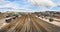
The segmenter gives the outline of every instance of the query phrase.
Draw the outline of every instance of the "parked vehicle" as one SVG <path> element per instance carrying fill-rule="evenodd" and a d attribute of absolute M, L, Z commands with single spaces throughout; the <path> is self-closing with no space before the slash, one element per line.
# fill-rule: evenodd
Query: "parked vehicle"
<path fill-rule="evenodd" d="M 51 22 L 54 20 L 51 18 L 48 20 Z"/>

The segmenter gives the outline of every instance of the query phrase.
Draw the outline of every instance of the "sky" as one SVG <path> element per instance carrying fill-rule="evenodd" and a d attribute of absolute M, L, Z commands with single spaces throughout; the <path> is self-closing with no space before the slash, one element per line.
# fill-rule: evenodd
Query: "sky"
<path fill-rule="evenodd" d="M 52 11 L 60 11 L 60 0 L 0 0 L 0 12 L 12 11 L 17 12 L 36 12 L 45 11 L 49 11 L 47 10 Z"/>

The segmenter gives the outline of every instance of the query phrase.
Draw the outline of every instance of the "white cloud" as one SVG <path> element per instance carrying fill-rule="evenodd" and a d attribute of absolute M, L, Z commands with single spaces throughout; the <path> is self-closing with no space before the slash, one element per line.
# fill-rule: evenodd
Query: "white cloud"
<path fill-rule="evenodd" d="M 0 0 L 0 2 L 4 2 L 6 0 Z"/>
<path fill-rule="evenodd" d="M 0 0 L 0 11 L 13 11 L 20 8 L 18 4 L 14 2 L 4 1 L 6 0 Z M 10 10 L 10 8 L 11 8 L 11 9 Z"/>
<path fill-rule="evenodd" d="M 53 2 L 51 1 L 53 0 L 30 0 L 33 5 L 40 6 L 49 7 L 50 8 L 55 6 L 57 5 Z"/>
<path fill-rule="evenodd" d="M 2 9 L 0 9 L 2 11 L 14 11 L 18 12 L 16 11 L 26 12 L 30 11 L 30 12 L 35 10 L 30 9 L 32 10 L 29 10 L 29 5 L 20 6 L 16 1 L 18 0 L 12 2 L 10 1 L 0 0 L 0 8 L 4 8 Z M 40 9 L 43 10 L 41 11 L 48 10 L 46 7 L 50 7 L 49 8 L 56 6 L 57 5 L 50 0 L 27 0 L 29 1 L 25 0 L 23 0 L 25 4 L 25 1 L 27 1 L 27 2 L 26 3 L 30 1 L 33 5 L 45 7 L 44 8 Z M 12 9 L 7 9 L 9 8 L 14 8 Z M 19 9 L 20 9 L 20 10 L 19 11 Z M 21 9 L 22 9 L 22 10 L 21 11 Z M 24 11 L 24 9 L 25 9 L 25 10 Z M 40 11 L 40 10 L 39 10 L 39 11 Z"/>
<path fill-rule="evenodd" d="M 16 9 L 20 7 L 19 6 L 15 1 L 13 2 L 8 1 L 4 0 L 0 0 L 0 8 L 4 8 L 7 7 Z"/>
<path fill-rule="evenodd" d="M 16 1 L 12 2 L 8 1 L 1 1 L 3 2 L 0 1 L 1 2 L 0 5 L 0 11 L 16 11 L 14 12 L 22 11 L 20 12 L 24 11 L 28 11 L 23 9 L 28 9 L 28 7 L 25 7 L 29 5 L 22 6 L 19 6 L 18 2 L 17 4 Z M 8 9 L 11 8 L 13 9 Z M 19 9 L 20 9 L 20 10 L 19 11 Z M 21 9 L 22 9 L 22 10 L 21 11 Z"/>

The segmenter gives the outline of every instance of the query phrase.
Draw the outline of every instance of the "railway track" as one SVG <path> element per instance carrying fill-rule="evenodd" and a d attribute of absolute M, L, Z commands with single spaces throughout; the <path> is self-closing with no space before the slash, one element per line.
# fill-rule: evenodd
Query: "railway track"
<path fill-rule="evenodd" d="M 39 23 L 38 27 L 40 25 L 41 26 L 48 32 L 60 32 L 60 27 L 57 26 L 49 23 L 38 18 L 33 16 L 32 14 L 32 16 L 35 20 L 36 23 Z"/>
<path fill-rule="evenodd" d="M 11 22 L 0 29 L 0 32 L 60 32 L 60 27 L 53 25 L 44 21 L 40 19 L 35 16 L 33 15 L 35 14 L 27 14 L 29 15 L 25 15 L 18 18 L 14 21 L 11 21 Z"/>
<path fill-rule="evenodd" d="M 37 22 L 38 20 L 33 16 L 31 16 L 31 20 L 33 23 L 36 29 L 37 29 L 36 32 L 47 32 L 47 30 L 46 30 Z M 40 21 L 39 20 L 39 22 L 40 22 Z"/>
<path fill-rule="evenodd" d="M 12 22 L 6 25 L 0 29 L 0 32 L 5 32 L 9 31 L 12 27 L 16 26 L 18 22 L 21 22 L 21 20 L 24 20 L 22 19 L 26 17 L 22 16 L 21 17 L 16 20 L 17 21 L 12 21 Z M 17 28 L 16 27 L 16 29 L 17 29 Z"/>

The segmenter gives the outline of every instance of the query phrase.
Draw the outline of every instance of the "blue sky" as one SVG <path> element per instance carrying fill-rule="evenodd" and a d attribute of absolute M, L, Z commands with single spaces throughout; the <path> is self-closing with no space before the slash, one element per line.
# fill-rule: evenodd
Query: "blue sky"
<path fill-rule="evenodd" d="M 0 12 L 5 12 L 5 11 L 16 11 L 17 12 L 18 11 L 18 12 L 24 12 L 24 11 L 27 12 L 28 10 L 29 12 L 33 12 L 33 11 L 39 12 L 39 11 L 46 11 L 46 10 L 50 10 L 50 11 L 60 11 L 60 0 L 46 0 L 46 1 L 45 0 L 35 0 L 37 2 L 35 3 L 33 0 L 0 0 Z M 41 1 L 39 2 L 39 1 Z M 38 3 L 36 4 L 36 3 Z"/>

